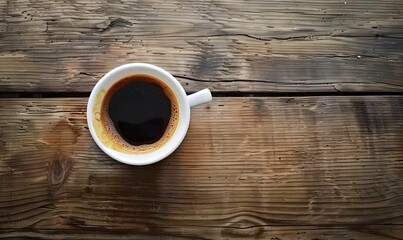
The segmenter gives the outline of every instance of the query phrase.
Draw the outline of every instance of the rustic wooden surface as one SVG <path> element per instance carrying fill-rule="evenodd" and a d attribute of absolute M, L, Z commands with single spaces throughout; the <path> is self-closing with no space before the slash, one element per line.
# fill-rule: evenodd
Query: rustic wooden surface
<path fill-rule="evenodd" d="M 0 103 L 0 119 L 2 160 L 1 165 L 0 225 L 3 229 L 0 237 L 23 236 L 35 236 L 51 238 L 53 233 L 61 234 L 58 238 L 92 238 L 95 231 L 101 239 L 135 237 L 139 238 L 172 237 L 210 239 L 224 238 L 287 239 L 352 239 L 398 239 L 402 237 L 403 203 L 403 96 L 323 97 L 221 97 L 206 105 L 194 109 L 189 133 L 181 147 L 167 159 L 157 164 L 144 167 L 131 167 L 116 162 L 101 152 L 92 140 L 86 125 L 86 98 L 58 99 L 2 99 Z"/>
<path fill-rule="evenodd" d="M 222 92 L 389 92 L 401 92 L 403 88 L 401 77 L 403 73 L 403 0 L 380 1 L 376 0 L 348 0 L 258 1 L 235 0 L 171 1 L 110 1 L 104 0 L 96 1 L 84 0 L 43 2 L 31 0 L 0 1 L 0 92 L 89 92 L 100 77 L 113 67 L 130 62 L 147 62 L 161 66 L 177 76 L 189 92 L 205 87 Z"/>
<path fill-rule="evenodd" d="M 403 0 L 347 0 L 260 0 L 142 1 L 81 0 L 61 1 L 14 0 L 0 2 L 0 239 L 268 239 L 272 240 L 297 239 L 403 239 Z M 128 62 L 145 62 L 161 66 L 173 74 L 189 93 L 208 86 L 213 92 L 214 102 L 192 109 L 192 120 L 188 135 L 178 150 L 164 161 L 151 166 L 134 167 L 121 164 L 104 155 L 90 137 L 86 123 L 86 102 L 90 91 L 101 76 L 114 67 Z"/>
<path fill-rule="evenodd" d="M 294 226 L 290 227 L 274 226 L 263 226 L 247 228 L 228 227 L 224 228 L 218 228 L 211 226 L 206 227 L 198 226 L 190 226 L 182 227 L 179 233 L 177 227 L 162 227 L 154 232 L 144 232 L 138 233 L 136 230 L 126 229 L 122 231 L 99 230 L 94 228 L 75 230 L 74 232 L 66 230 L 43 230 L 33 231 L 29 229 L 25 229 L 0 233 L 0 239 L 23 239 L 27 238 L 52 239 L 59 239 L 63 240 L 70 239 L 103 239 L 107 240 L 138 239 L 178 239 L 183 240 L 196 239 L 265 239 L 274 240 L 295 239 L 330 240 L 334 239 L 343 240 L 359 239 L 378 240 L 386 240 L 401 239 L 401 234 L 402 230 L 401 226 L 366 225 L 364 226 L 336 227 L 306 226 Z"/>

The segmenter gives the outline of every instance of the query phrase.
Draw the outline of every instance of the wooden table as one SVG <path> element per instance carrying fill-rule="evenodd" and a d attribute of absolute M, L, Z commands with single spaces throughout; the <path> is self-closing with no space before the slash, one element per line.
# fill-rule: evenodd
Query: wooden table
<path fill-rule="evenodd" d="M 75 0 L 71 1 L 3 0 L 0 4 L 0 178 L 0 238 L 91 239 L 374 239 L 403 239 L 403 2 L 399 0 L 290 0 L 139 1 Z M 131 62 L 145 62 L 161 66 L 175 75 L 189 94 L 206 87 L 212 90 L 215 101 L 193 109 L 188 135 L 178 150 L 165 160 L 155 165 L 140 167 L 123 165 L 106 156 L 93 142 L 86 123 L 86 104 L 90 91 L 101 76 L 114 67 Z"/>

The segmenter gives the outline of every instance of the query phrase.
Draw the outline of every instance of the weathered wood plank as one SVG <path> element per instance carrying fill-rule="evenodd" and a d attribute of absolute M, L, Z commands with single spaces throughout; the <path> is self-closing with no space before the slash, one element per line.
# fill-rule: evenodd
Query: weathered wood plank
<path fill-rule="evenodd" d="M 193 109 L 192 120 L 188 135 L 179 149 L 167 159 L 158 164 L 144 167 L 133 167 L 124 165 L 110 159 L 98 149 L 91 138 L 86 125 L 86 99 L 0 99 L 0 226 L 6 229 L 32 227 L 36 229 L 129 229 L 139 234 L 150 231 L 155 228 L 177 228 L 171 231 L 186 231 L 186 227 L 213 227 L 220 231 L 233 227 L 248 229 L 260 226 L 291 225 L 402 224 L 403 204 L 403 96 L 346 97 L 251 98 L 217 98 L 208 105 Z M 196 235 L 204 236 L 202 229 Z"/>
<path fill-rule="evenodd" d="M 69 91 L 88 92 L 102 75 L 113 67 L 130 62 L 147 62 L 161 66 L 177 76 L 189 92 L 208 87 L 215 91 L 268 92 L 292 92 L 377 91 L 394 92 L 403 90 L 403 84 L 400 77 L 403 73 L 403 2 L 399 0 L 379 1 L 372 0 L 358 1 L 321 1 L 317 0 L 295 1 L 229 1 L 225 0 L 203 1 L 120 1 L 116 4 L 105 1 L 56 1 L 44 4 L 33 1 L 16 0 L 0 2 L 0 19 L 5 19 L 0 24 L 0 90 L 4 92 L 26 91 L 57 92 Z"/>
<path fill-rule="evenodd" d="M 186 226 L 178 231 L 178 227 L 157 227 L 151 228 L 147 231 L 141 232 L 131 229 L 114 230 L 98 229 L 94 228 L 90 229 L 81 228 L 74 231 L 64 230 L 47 230 L 39 229 L 34 231 L 31 229 L 14 229 L 0 230 L 0 239 L 29 239 L 33 238 L 48 239 L 60 239 L 64 240 L 71 239 L 105 239 L 109 240 L 130 239 L 195 239 L 201 239 L 205 240 L 210 239 L 267 239 L 275 240 L 294 239 L 302 240 L 307 239 L 312 240 L 316 239 L 327 240 L 327 239 L 350 240 L 356 239 L 381 240 L 403 239 L 403 231 L 402 226 L 377 225 L 373 226 L 329 227 L 305 226 L 257 226 L 248 228 L 226 227 L 216 227 Z"/>

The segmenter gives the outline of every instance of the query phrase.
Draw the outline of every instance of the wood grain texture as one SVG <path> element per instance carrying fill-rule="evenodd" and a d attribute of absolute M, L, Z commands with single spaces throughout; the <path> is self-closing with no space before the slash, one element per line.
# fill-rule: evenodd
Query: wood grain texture
<path fill-rule="evenodd" d="M 18 229 L 20 230 L 10 229 L 0 231 L 0 239 L 30 239 L 34 238 L 45 239 L 60 239 L 64 240 L 71 239 L 101 239 L 110 240 L 133 239 L 167 239 L 184 240 L 193 239 L 197 240 L 236 239 L 288 240 L 331 240 L 335 239 L 342 240 L 366 239 L 371 240 L 390 240 L 403 239 L 402 234 L 403 230 L 401 226 L 370 225 L 368 226 L 331 227 L 303 226 L 259 226 L 247 228 L 228 227 L 224 228 L 220 228 L 197 226 L 187 226 L 179 232 L 177 227 L 165 227 L 150 229 L 153 231 L 143 232 L 138 232 L 134 230 L 127 229 L 123 230 L 102 230 L 91 228 L 81 228 L 75 231 L 57 230 L 46 230 Z"/>
<path fill-rule="evenodd" d="M 170 236 L 207 239 L 216 239 L 216 236 L 267 239 L 278 234 L 291 234 L 286 239 L 292 239 L 305 225 L 312 237 L 321 239 L 332 238 L 325 233 L 340 234 L 340 239 L 359 238 L 373 234 L 372 239 L 401 239 L 403 217 L 403 96 L 387 96 L 353 97 L 342 97 L 248 98 L 217 98 L 209 104 L 193 109 L 191 125 L 187 137 L 176 152 L 158 164 L 142 167 L 127 166 L 112 160 L 100 151 L 91 138 L 86 125 L 86 99 L 0 99 L 0 224 L 2 237 L 21 236 L 45 236 L 49 238 L 53 231 L 86 235 L 85 231 L 117 233 L 116 237 L 130 235 Z M 394 229 L 387 233 L 381 227 Z"/>
<path fill-rule="evenodd" d="M 32 92 L 63 92 L 68 91 L 89 92 L 101 76 L 114 67 L 128 62 L 147 62 L 161 66 L 176 76 L 190 93 L 206 86 L 217 92 L 343 92 L 370 91 L 401 92 L 403 88 L 401 77 L 403 73 L 403 2 L 399 0 L 378 1 L 374 0 L 331 1 L 314 0 L 294 1 L 245 1 L 241 0 L 167 1 L 94 1 L 84 0 L 43 2 L 31 0 L 1 1 L 0 7 L 0 91 L 5 92 L 27 91 Z"/>

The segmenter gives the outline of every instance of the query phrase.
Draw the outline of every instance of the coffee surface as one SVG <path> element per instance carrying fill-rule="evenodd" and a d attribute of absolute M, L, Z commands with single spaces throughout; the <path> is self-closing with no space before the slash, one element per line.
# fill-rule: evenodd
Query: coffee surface
<path fill-rule="evenodd" d="M 176 127 L 178 119 L 177 101 L 173 93 L 165 83 L 154 77 L 143 74 L 134 74 L 121 79 L 108 90 L 103 101 L 102 107 L 101 118 L 106 130 L 116 143 L 122 147 L 140 151 L 153 150 L 161 146 L 163 142 L 166 142 L 173 133 Z"/>

